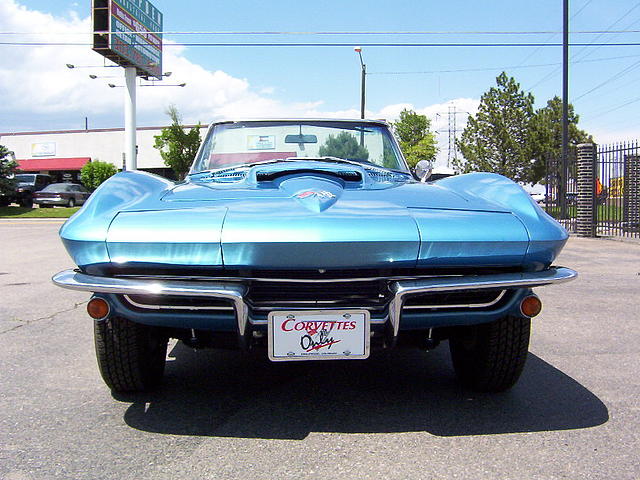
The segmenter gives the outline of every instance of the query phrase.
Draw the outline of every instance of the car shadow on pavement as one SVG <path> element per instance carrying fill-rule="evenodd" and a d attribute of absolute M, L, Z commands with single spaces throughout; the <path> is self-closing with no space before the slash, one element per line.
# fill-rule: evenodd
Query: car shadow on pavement
<path fill-rule="evenodd" d="M 423 431 L 440 436 L 456 436 L 561 430 L 593 427 L 605 423 L 609 419 L 607 407 L 592 393 L 573 379 L 531 353 L 520 381 L 511 391 L 499 394 L 479 394 L 464 389 L 455 382 L 446 344 L 429 353 L 412 350 L 374 353 L 368 361 L 271 363 L 266 358 L 266 353 L 247 354 L 210 350 L 195 352 L 180 343 L 172 349 L 162 389 L 153 393 L 129 395 L 114 395 L 116 399 L 131 404 L 123 416 L 128 426 L 144 431 L 180 435 L 282 439 L 303 439 L 311 432 L 378 433 Z"/>

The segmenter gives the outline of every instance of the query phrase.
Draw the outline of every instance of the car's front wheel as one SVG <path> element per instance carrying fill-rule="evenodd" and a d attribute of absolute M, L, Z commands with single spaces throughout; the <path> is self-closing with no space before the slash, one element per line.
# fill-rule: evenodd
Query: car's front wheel
<path fill-rule="evenodd" d="M 130 392 L 151 390 L 161 383 L 164 372 L 168 339 L 157 327 L 139 324 L 120 317 L 113 317 L 106 320 L 96 321 L 94 326 L 95 348 L 100 372 L 105 383 L 115 392 Z"/>
<path fill-rule="evenodd" d="M 69 199 L 68 202 L 67 206 L 70 207 L 75 207 L 75 205 L 76 203 L 74 198 L 73 197 Z"/>
<path fill-rule="evenodd" d="M 463 385 L 478 391 L 489 392 L 499 392 L 511 388 L 518 380 L 524 367 L 528 353 L 531 320 L 527 318 L 506 316 L 494 322 L 478 325 L 457 327 L 452 334 L 449 341 L 453 365 L 457 376 Z"/>

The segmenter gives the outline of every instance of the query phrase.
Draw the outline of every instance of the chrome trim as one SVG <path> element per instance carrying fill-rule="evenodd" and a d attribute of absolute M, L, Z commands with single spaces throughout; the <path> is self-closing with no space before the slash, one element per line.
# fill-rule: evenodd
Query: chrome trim
<path fill-rule="evenodd" d="M 399 331 L 402 308 L 405 297 L 413 294 L 465 290 L 476 290 L 502 288 L 518 288 L 535 287 L 566 282 L 577 278 L 577 272 L 565 267 L 551 267 L 547 270 L 539 272 L 529 272 L 471 276 L 467 276 L 456 278 L 437 278 L 426 280 L 392 282 L 391 286 L 394 296 L 389 306 L 389 314 L 392 328 L 393 338 L 397 337 Z"/>
<path fill-rule="evenodd" d="M 64 288 L 89 292 L 132 295 L 137 294 L 143 295 L 147 294 L 185 296 L 212 297 L 224 298 L 233 302 L 240 336 L 245 335 L 248 318 L 248 307 L 243 299 L 247 289 L 244 285 L 216 283 L 199 283 L 179 281 L 164 282 L 103 277 L 88 275 L 72 270 L 65 270 L 53 276 L 52 280 L 54 284 Z"/>
<path fill-rule="evenodd" d="M 247 286 L 234 282 L 214 282 L 164 281 L 134 278 L 116 278 L 87 275 L 73 270 L 66 270 L 55 275 L 52 279 L 53 283 L 64 288 L 92 292 L 130 295 L 141 294 L 211 297 L 224 298 L 233 301 L 240 335 L 244 336 L 249 318 L 249 307 L 243 299 L 247 292 Z M 389 318 L 394 339 L 398 335 L 403 304 L 404 300 L 407 296 L 415 294 L 465 290 L 501 289 L 534 287 L 566 282 L 576 278 L 578 273 L 566 267 L 550 267 L 547 271 L 535 272 L 513 273 L 448 277 L 436 277 L 412 280 L 393 281 L 388 285 L 394 295 L 389 305 Z"/>
<path fill-rule="evenodd" d="M 492 306 L 496 304 L 503 298 L 506 293 L 506 290 L 502 290 L 499 294 L 493 301 L 485 303 L 467 304 L 453 304 L 431 305 L 419 305 L 403 306 L 403 310 L 422 309 L 442 309 L 465 308 L 484 308 Z"/>
<path fill-rule="evenodd" d="M 234 311 L 234 307 L 230 306 L 197 306 L 175 305 L 146 304 L 145 304 L 134 301 L 129 295 L 123 295 L 127 302 L 138 308 L 153 310 L 219 310 L 223 310 L 227 311 L 230 310 Z"/>

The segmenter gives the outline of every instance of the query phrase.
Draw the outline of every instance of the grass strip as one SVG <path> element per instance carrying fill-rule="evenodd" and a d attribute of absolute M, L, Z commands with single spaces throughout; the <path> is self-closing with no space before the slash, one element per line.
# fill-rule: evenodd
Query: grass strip
<path fill-rule="evenodd" d="M 9 206 L 7 207 L 0 207 L 0 218 L 67 218 L 74 214 L 81 207 L 75 207 L 71 208 L 67 207 L 53 208 L 33 208 Z"/>

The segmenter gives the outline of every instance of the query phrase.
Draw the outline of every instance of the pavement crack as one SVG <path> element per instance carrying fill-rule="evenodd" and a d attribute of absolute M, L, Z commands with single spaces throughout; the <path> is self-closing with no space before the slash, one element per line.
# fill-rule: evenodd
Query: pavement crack
<path fill-rule="evenodd" d="M 58 311 L 46 316 L 40 317 L 30 320 L 19 320 L 21 319 L 16 320 L 23 323 L 2 331 L 0 331 L 0 335 L 11 332 L 18 329 L 31 324 L 47 321 L 52 321 L 56 316 L 76 310 L 80 306 L 85 304 L 89 301 L 83 301 L 81 302 L 77 302 L 71 307 Z"/>

